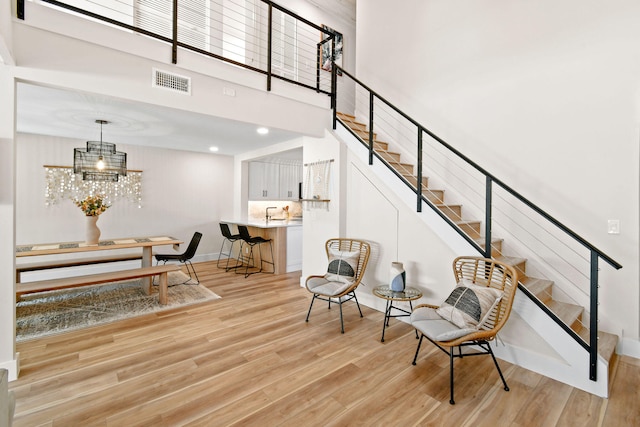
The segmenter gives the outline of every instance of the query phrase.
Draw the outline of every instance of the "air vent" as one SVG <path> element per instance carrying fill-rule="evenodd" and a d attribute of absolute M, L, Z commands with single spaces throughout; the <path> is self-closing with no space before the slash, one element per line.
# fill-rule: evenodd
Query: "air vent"
<path fill-rule="evenodd" d="M 185 94 L 191 94 L 191 89 L 190 78 L 178 75 L 157 69 L 153 69 L 153 77 L 152 86 L 166 89 Z"/>

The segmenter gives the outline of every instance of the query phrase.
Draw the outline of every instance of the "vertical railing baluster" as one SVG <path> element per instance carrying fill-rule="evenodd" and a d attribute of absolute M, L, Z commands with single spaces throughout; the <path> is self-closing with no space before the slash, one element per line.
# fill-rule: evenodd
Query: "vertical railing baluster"
<path fill-rule="evenodd" d="M 317 44 L 316 77 L 316 91 L 318 92 L 320 91 L 321 69 L 321 55 L 322 49 L 324 44 L 321 42 Z M 321 31 L 321 35 L 323 34 Z"/>
<path fill-rule="evenodd" d="M 335 130 L 337 127 L 337 71 L 336 66 L 334 62 L 332 62 L 331 71 L 331 101 L 333 129 Z"/>
<path fill-rule="evenodd" d="M 589 336 L 590 368 L 590 380 L 597 381 L 598 340 L 598 291 L 599 287 L 598 282 L 598 277 L 599 271 L 598 264 L 599 258 L 597 252 L 591 249 L 590 288 L 590 332 Z"/>
<path fill-rule="evenodd" d="M 172 63 L 177 65 L 177 58 L 178 36 L 178 0 L 173 0 L 172 33 Z"/>
<path fill-rule="evenodd" d="M 273 17 L 273 7 L 270 2 L 268 5 L 268 31 L 267 50 L 268 48 L 267 57 L 267 91 L 271 91 L 272 77 L 272 42 L 273 21 L 272 23 Z"/>
<path fill-rule="evenodd" d="M 17 0 L 16 8 L 17 6 L 16 12 L 17 18 L 23 20 L 25 19 L 24 0 Z"/>
<path fill-rule="evenodd" d="M 492 233 L 491 229 L 492 227 L 492 180 L 490 176 L 486 176 L 486 185 L 485 208 L 485 258 L 491 258 L 492 254 L 492 245 L 491 247 Z"/>
<path fill-rule="evenodd" d="M 374 94 L 370 90 L 369 95 L 369 101 L 370 105 L 369 112 L 369 165 L 373 164 L 374 140 Z"/>
<path fill-rule="evenodd" d="M 423 161 L 422 157 L 423 145 L 423 130 L 421 126 L 418 126 L 417 130 L 418 130 L 417 164 L 417 182 L 416 186 L 417 192 L 417 212 L 422 212 L 422 187 Z"/>

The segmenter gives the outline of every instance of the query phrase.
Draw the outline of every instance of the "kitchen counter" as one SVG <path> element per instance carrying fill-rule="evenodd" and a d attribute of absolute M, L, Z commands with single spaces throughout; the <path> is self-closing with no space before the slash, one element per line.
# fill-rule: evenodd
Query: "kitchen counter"
<path fill-rule="evenodd" d="M 293 218 L 289 219 L 282 219 L 260 220 L 251 219 L 239 220 L 223 220 L 219 221 L 227 224 L 244 225 L 250 227 L 260 228 L 265 229 L 270 228 L 293 227 L 299 227 L 303 225 L 302 218 Z"/>
<path fill-rule="evenodd" d="M 260 236 L 266 239 L 271 239 L 273 248 L 274 274 L 283 274 L 290 271 L 295 271 L 301 269 L 297 267 L 292 266 L 301 264 L 301 262 L 292 262 L 291 258 L 301 253 L 301 228 L 303 224 L 302 219 L 293 218 L 291 219 L 284 219 L 258 220 L 253 219 L 229 220 L 221 220 L 220 222 L 229 224 L 235 228 L 239 225 L 243 225 L 248 227 L 249 234 L 253 237 Z M 291 249 L 290 255 L 287 250 L 288 244 L 295 235 L 299 236 L 300 244 Z M 259 264 L 260 251 L 255 250 L 254 253 Z M 262 249 L 265 257 L 271 257 L 267 250 Z M 244 250 L 248 249 L 247 245 L 243 245 Z M 233 234 L 238 232 L 232 229 Z"/>

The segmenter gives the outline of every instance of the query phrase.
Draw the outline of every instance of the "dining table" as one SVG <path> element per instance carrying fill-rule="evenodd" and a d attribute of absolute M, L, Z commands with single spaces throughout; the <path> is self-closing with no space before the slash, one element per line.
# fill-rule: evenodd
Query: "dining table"
<path fill-rule="evenodd" d="M 183 241 L 169 236 L 154 236 L 150 237 L 138 237 L 101 240 L 96 244 L 91 245 L 81 241 L 71 242 L 62 242 L 20 245 L 16 245 L 16 258 L 70 254 L 125 249 L 140 248 L 142 252 L 141 267 L 148 267 L 152 265 L 153 251 L 153 246 L 162 246 L 171 245 L 174 250 L 178 250 Z M 144 277 L 142 280 L 142 288 L 147 295 L 151 293 L 152 281 L 152 277 Z"/>

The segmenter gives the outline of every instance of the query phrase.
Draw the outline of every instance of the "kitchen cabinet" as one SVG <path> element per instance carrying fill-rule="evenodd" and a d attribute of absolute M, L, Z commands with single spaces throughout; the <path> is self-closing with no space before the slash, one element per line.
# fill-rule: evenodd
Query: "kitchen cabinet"
<path fill-rule="evenodd" d="M 253 161 L 249 163 L 249 200 L 299 200 L 299 184 L 302 180 L 302 166 L 293 164 L 284 164 Z"/>
<path fill-rule="evenodd" d="M 302 269 L 303 255 L 303 227 L 290 227 L 287 230 L 286 267 L 287 272 L 297 271 Z"/>
<path fill-rule="evenodd" d="M 279 164 L 275 163 L 257 162 L 249 162 L 249 200 L 275 200 L 279 198 Z"/>
<path fill-rule="evenodd" d="M 279 198 L 282 200 L 299 200 L 299 183 L 302 182 L 302 169 L 301 165 L 287 164 L 281 164 L 279 168 Z"/>

